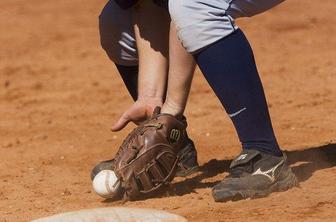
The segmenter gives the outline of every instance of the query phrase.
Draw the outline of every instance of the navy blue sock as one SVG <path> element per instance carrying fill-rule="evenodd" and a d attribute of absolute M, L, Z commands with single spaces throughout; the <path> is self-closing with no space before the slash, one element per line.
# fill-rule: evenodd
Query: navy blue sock
<path fill-rule="evenodd" d="M 138 95 L 138 66 L 127 66 L 115 64 L 126 86 L 128 90 L 134 101 L 137 99 Z"/>
<path fill-rule="evenodd" d="M 272 126 L 262 84 L 256 66 L 253 53 L 248 41 L 241 30 L 238 30 L 210 46 L 202 50 L 194 56 L 205 77 L 221 102 L 233 122 L 242 145 L 243 149 L 253 149 L 275 155 L 282 155 L 277 142 Z"/>

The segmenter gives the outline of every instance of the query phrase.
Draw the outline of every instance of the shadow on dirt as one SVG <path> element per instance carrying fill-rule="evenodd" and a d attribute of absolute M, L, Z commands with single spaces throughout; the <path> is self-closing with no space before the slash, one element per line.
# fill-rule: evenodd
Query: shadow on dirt
<path fill-rule="evenodd" d="M 298 178 L 299 182 L 305 181 L 311 177 L 315 171 L 333 167 L 336 166 L 336 144 L 329 144 L 321 146 L 309 148 L 304 150 L 294 151 L 290 151 L 286 152 L 288 159 L 290 165 L 293 165 L 292 168 L 293 171 Z M 210 182 L 204 182 L 201 180 L 212 177 L 218 174 L 223 173 L 228 171 L 231 160 L 211 160 L 199 168 L 200 173 L 195 176 L 174 184 L 173 190 L 171 193 L 175 195 L 184 195 L 190 193 L 195 193 L 195 189 L 200 188 L 210 188 L 220 181 Z"/>
<path fill-rule="evenodd" d="M 210 182 L 206 182 L 202 181 L 202 180 L 213 177 L 217 175 L 228 171 L 230 166 L 231 160 L 219 160 L 213 159 L 199 167 L 198 171 L 200 171 L 195 175 L 197 176 L 190 177 L 180 182 L 175 183 L 172 187 L 173 190 L 171 192 L 172 195 L 182 195 L 190 193 L 196 193 L 194 189 L 201 188 L 210 188 L 214 186 L 215 184 L 219 182 L 219 181 Z"/>
<path fill-rule="evenodd" d="M 298 178 L 299 182 L 305 181 L 311 177 L 315 171 L 333 167 L 336 166 L 336 144 L 329 144 L 323 146 L 296 151 L 287 152 L 289 162 L 292 166 L 293 171 Z"/>
<path fill-rule="evenodd" d="M 167 196 L 181 196 L 192 193 L 198 193 L 194 190 L 201 188 L 209 188 L 209 189 L 220 181 L 205 182 L 204 179 L 210 178 L 222 173 L 228 172 L 231 160 L 219 160 L 213 159 L 199 167 L 199 172 L 194 174 L 186 179 L 175 183 L 167 187 L 163 187 L 155 193 L 151 193 L 150 195 L 141 195 L 141 197 L 137 199 L 139 201 L 152 198 L 159 198 Z M 293 171 L 298 178 L 299 182 L 307 181 L 313 174 L 316 171 L 336 166 L 336 143 L 316 147 L 314 147 L 303 150 L 291 151 L 286 152 L 288 159 Z M 121 205 L 125 201 L 120 201 L 121 197 L 102 201 L 106 203 L 118 201 Z"/>

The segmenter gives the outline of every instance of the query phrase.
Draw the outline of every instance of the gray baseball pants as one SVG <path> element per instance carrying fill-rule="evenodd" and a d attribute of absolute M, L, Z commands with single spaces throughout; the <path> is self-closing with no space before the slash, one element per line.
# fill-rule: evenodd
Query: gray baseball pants
<path fill-rule="evenodd" d="M 177 28 L 179 38 L 188 52 L 194 53 L 211 44 L 229 35 L 238 28 L 234 20 L 241 17 L 250 17 L 268 10 L 284 1 L 285 0 L 169 0 L 169 10 L 171 17 Z M 132 22 L 132 10 L 123 10 L 112 0 L 110 0 L 103 9 L 99 17 L 99 26 L 100 30 L 101 44 L 111 60 L 117 64 L 128 66 L 133 66 L 138 64 L 138 58 L 134 32 Z"/>

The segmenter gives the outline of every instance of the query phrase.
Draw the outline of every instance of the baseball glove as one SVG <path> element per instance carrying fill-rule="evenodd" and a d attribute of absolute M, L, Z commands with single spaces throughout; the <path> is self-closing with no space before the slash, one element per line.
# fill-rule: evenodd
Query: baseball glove
<path fill-rule="evenodd" d="M 125 192 L 124 197 L 130 200 L 134 199 L 141 194 L 147 194 L 157 190 L 164 185 L 172 181 L 175 175 L 179 158 L 178 153 L 188 143 L 186 131 L 187 124 L 184 118 L 179 119 L 169 114 L 159 114 L 161 108 L 157 107 L 151 119 L 139 126 L 128 135 L 121 146 L 114 159 L 114 170 L 118 177 Z"/>

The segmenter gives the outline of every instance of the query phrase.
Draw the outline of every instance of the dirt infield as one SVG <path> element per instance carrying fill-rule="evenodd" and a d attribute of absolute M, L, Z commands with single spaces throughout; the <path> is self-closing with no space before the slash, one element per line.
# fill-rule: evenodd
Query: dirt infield
<path fill-rule="evenodd" d="M 275 9 L 251 19 L 243 19 L 238 22 L 251 41 L 265 87 L 273 123 L 281 146 L 287 151 L 294 170 L 300 181 L 300 187 L 283 193 L 276 193 L 267 198 L 224 203 L 215 203 L 210 195 L 210 188 L 227 173 L 229 161 L 240 151 L 237 137 L 229 120 L 201 74 L 197 71 L 186 114 L 189 122 L 189 131 L 198 148 L 201 171 L 193 177 L 175 182 L 176 195 L 129 203 L 105 202 L 92 192 L 89 171 L 99 160 L 111 158 L 132 126 L 119 133 L 112 134 L 108 129 L 123 110 L 132 103 L 116 71 L 100 47 L 98 38 L 97 17 L 105 2 L 101 0 L 82 1 L 76 0 L 45 1 L 41 0 L 0 0 L 0 7 L 0 179 L 0 221 L 22 221 L 63 212 L 88 208 L 115 206 L 149 207 L 179 214 L 193 221 L 335 221 L 336 209 L 336 40 L 335 0 L 314 1 L 300 0 L 288 1 Z"/>

